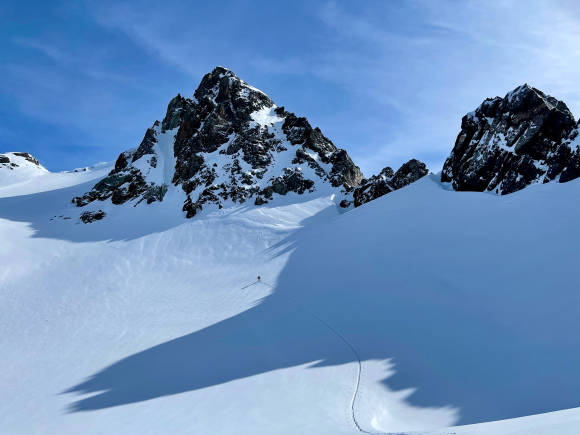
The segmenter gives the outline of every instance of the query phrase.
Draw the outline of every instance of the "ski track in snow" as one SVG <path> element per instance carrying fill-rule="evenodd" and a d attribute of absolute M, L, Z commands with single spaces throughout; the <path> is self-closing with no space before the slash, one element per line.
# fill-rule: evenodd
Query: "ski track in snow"
<path fill-rule="evenodd" d="M 352 352 L 356 358 L 357 362 L 357 377 L 355 387 L 351 401 L 351 414 L 353 422 L 358 431 L 363 433 L 375 435 L 385 435 L 385 432 L 372 432 L 364 430 L 361 426 L 356 417 L 355 406 L 357 397 L 359 390 L 362 372 L 362 364 L 360 356 L 355 348 L 339 331 L 334 328 L 328 323 L 314 313 L 310 312 L 310 314 L 325 326 L 339 338 Z"/>
<path fill-rule="evenodd" d="M 350 406 L 351 412 L 350 412 L 353 423 L 357 430 L 362 433 L 374 435 L 389 435 L 385 432 L 373 432 L 363 429 L 356 417 L 355 407 L 356 401 L 359 391 L 362 372 L 362 364 L 360 356 L 356 349 L 340 332 L 327 322 L 317 315 L 309 310 L 302 308 L 304 310 L 329 330 L 336 336 L 348 347 L 355 357 L 357 362 L 357 373 L 354 391 L 352 397 Z M 257 281 L 241 288 L 244 289 L 259 283 L 269 286 L 270 288 L 274 288 L 274 286 L 263 281 Z"/>
<path fill-rule="evenodd" d="M 580 427 L 580 408 L 575 409 L 579 380 L 577 374 L 577 319 L 578 293 L 570 289 L 577 261 L 578 215 L 579 181 L 558 185 L 537 185 L 510 196 L 449 192 L 428 178 L 337 218 L 329 198 L 293 203 L 295 197 L 282 198 L 276 206 L 226 212 L 189 221 L 176 217 L 173 205 L 182 199 L 169 189 L 167 201 L 150 207 L 106 207 L 108 219 L 85 226 L 50 218 L 56 214 L 76 217 L 69 198 L 104 169 L 79 173 L 48 174 L 0 189 L 0 229 L 6 249 L 0 250 L 1 328 L 8 328 L 2 338 L 0 419 L 5 433 L 131 433 L 203 432 L 209 426 L 217 433 L 363 433 L 375 435 L 388 433 L 475 434 L 577 434 Z M 90 404 L 93 396 L 105 401 L 86 412 L 60 413 L 69 396 L 51 396 L 92 374 L 94 384 L 76 404 Z M 240 329 L 262 353 L 259 359 L 247 358 L 241 372 L 229 362 L 247 351 L 234 341 L 219 343 Z M 471 420 L 482 415 L 489 422 L 455 427 L 444 403 L 458 404 Z M 264 292 L 256 285 L 274 286 L 261 280 L 243 286 L 251 289 L 232 296 L 231 288 L 250 282 L 262 268 L 269 268 L 267 278 L 276 284 L 277 292 Z M 298 315 L 279 320 L 275 315 L 286 314 L 285 297 L 296 299 Z M 388 367 L 376 368 L 390 357 L 398 358 L 396 371 L 407 376 L 403 383 Z M 529 398 L 530 403 L 498 419 L 500 410 Z M 174 363 L 187 354 L 201 375 Z M 417 367 L 411 365 L 431 349 L 429 364 Z M 417 405 L 409 391 L 414 386 L 425 400 Z M 538 409 L 563 411 L 513 418 Z M 408 244 L 408 234 L 423 242 L 422 250 Z M 422 322 L 405 323 L 410 312 L 422 316 Z M 421 381 L 426 374 L 444 381 L 433 385 Z M 524 382 L 506 386 L 506 382 L 523 372 Z M 136 362 L 152 363 L 143 373 L 135 372 Z M 491 358 L 478 361 L 482 346 Z M 545 251 L 559 255 L 547 256 L 537 249 L 539 239 Z M 511 256 L 493 255 L 499 246 Z M 538 355 L 536 364 L 520 355 Z M 281 242 L 279 252 L 264 250 Z M 420 266 L 420 274 L 401 273 Z M 384 256 L 386 245 L 398 254 Z M 496 354 L 513 364 L 498 364 Z M 548 380 L 539 384 L 534 376 L 538 373 Z M 474 404 L 471 398 L 483 394 L 482 402 Z M 396 333 L 405 343 L 389 340 Z M 342 235 L 340 249 L 336 244 L 337 233 Z M 282 342 L 276 328 L 287 335 Z M 465 221 L 473 224 L 456 231 Z M 180 368 L 177 377 L 168 369 Z M 384 226 L 387 214 L 392 225 Z M 218 374 L 209 382 L 202 378 Z M 514 289 L 504 283 L 519 283 Z"/>

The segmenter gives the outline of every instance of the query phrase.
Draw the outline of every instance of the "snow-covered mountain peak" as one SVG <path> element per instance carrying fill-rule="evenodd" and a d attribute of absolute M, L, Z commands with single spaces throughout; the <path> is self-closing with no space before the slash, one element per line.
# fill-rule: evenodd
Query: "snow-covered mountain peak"
<path fill-rule="evenodd" d="M 0 187 L 6 185 L 21 182 L 34 177 L 45 174 L 48 172 L 39 162 L 35 157 L 28 153 L 22 152 L 9 152 L 0 154 Z"/>
<path fill-rule="evenodd" d="M 520 110 L 524 108 L 535 108 L 535 110 L 541 110 L 545 109 L 559 111 L 561 115 L 574 123 L 574 117 L 565 103 L 551 96 L 544 93 L 538 89 L 526 83 L 519 86 L 505 95 L 504 100 L 507 100 L 509 108 L 513 110 Z"/>
<path fill-rule="evenodd" d="M 240 78 L 230 70 L 224 67 L 218 66 L 211 72 L 204 76 L 194 94 L 195 98 L 199 100 L 204 98 L 213 96 L 217 102 L 223 101 L 229 98 L 240 97 L 255 102 L 256 98 L 262 100 L 264 104 L 273 105 L 273 103 L 265 93 L 258 89 L 250 85 Z"/>
<path fill-rule="evenodd" d="M 317 128 L 313 128 L 306 118 L 298 117 L 281 107 L 277 107 L 267 95 L 246 83 L 226 68 L 218 67 L 203 77 L 192 99 L 178 95 L 170 101 L 164 119 L 149 128 L 137 150 L 124 151 L 118 158 L 114 170 L 83 196 L 74 198 L 76 205 L 83 207 L 96 201 L 110 201 L 115 204 L 162 201 L 169 189 L 177 189 L 182 195 L 182 209 L 188 218 L 206 208 L 221 208 L 228 204 L 250 202 L 258 206 L 288 194 L 335 194 L 338 199 L 351 193 L 359 184 L 363 177 L 361 172 L 344 150 L 339 149 Z"/>

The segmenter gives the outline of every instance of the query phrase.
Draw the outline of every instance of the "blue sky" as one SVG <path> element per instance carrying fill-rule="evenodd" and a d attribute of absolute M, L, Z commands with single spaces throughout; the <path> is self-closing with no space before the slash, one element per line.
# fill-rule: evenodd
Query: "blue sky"
<path fill-rule="evenodd" d="M 433 0 L 331 1 L 182 1 L 84 2 L 80 1 L 18 2 L 13 0 L 0 3 L 0 151 L 30 151 L 52 170 L 61 170 L 114 160 L 122 150 L 138 145 L 147 127 L 163 116 L 168 102 L 175 94 L 191 95 L 202 77 L 216 65 L 225 65 L 246 81 L 268 93 L 277 104 L 306 117 L 340 147 L 347 149 L 368 176 L 387 165 L 396 166 L 413 157 L 426 161 L 433 170 L 438 170 L 454 143 L 462 115 L 476 107 L 486 97 L 502 95 L 525 81 L 565 101 L 576 116 L 580 115 L 580 8 L 574 1 L 437 1 Z"/>

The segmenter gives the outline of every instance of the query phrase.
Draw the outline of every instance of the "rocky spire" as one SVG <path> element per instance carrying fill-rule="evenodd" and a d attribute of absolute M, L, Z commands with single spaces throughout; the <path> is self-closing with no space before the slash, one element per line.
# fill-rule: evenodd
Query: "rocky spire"
<path fill-rule="evenodd" d="M 464 116 L 455 145 L 443 168 L 441 179 L 445 182 L 451 182 L 454 190 L 493 191 L 500 194 L 512 193 L 536 182 L 545 182 L 556 180 L 563 182 L 580 176 L 580 154 L 577 141 L 578 131 L 577 125 L 570 111 L 564 103 L 524 83 L 503 97 L 488 98 L 474 111 Z"/>

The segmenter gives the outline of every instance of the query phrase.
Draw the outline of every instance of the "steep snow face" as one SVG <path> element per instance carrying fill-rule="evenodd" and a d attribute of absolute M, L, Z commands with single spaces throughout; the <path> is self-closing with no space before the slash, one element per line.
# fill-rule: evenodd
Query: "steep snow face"
<path fill-rule="evenodd" d="M 0 188 L 4 186 L 22 182 L 38 176 L 46 174 L 48 172 L 31 154 L 20 152 L 9 152 L 0 154 Z"/>
<path fill-rule="evenodd" d="M 264 93 L 247 84 L 225 68 L 219 67 L 204 77 L 191 99 L 179 95 L 170 102 L 165 117 L 161 123 L 157 121 L 147 132 L 140 146 L 135 150 L 124 152 L 119 157 L 112 172 L 98 183 L 88 192 L 73 200 L 80 208 L 96 201 L 110 201 L 117 205 L 127 202 L 136 205 L 144 201 L 149 204 L 162 201 L 170 188 L 177 187 L 186 194 L 180 206 L 187 217 L 192 217 L 202 210 L 213 210 L 250 201 L 257 206 L 266 204 L 291 192 L 298 194 L 325 194 L 331 191 L 339 198 L 352 191 L 362 179 L 362 174 L 344 150 L 337 149 L 317 128 L 312 128 L 306 119 L 297 117 L 274 104 Z"/>
<path fill-rule="evenodd" d="M 528 85 L 523 85 L 508 93 L 504 98 L 486 99 L 476 110 L 463 117 L 461 129 L 452 152 L 444 165 L 442 173 L 442 181 L 451 183 L 455 190 L 490 191 L 501 194 L 511 193 L 534 183 L 545 183 L 553 180 L 563 182 L 580 177 L 580 150 L 578 146 L 578 128 L 572 115 L 564 103 Z"/>
<path fill-rule="evenodd" d="M 260 208 L 233 205 L 199 215 L 189 222 L 175 212 L 174 204 L 186 195 L 181 188 L 168 189 L 165 200 L 154 207 L 121 207 L 106 203 L 107 218 L 84 226 L 67 219 L 76 208 L 69 200 L 91 187 L 85 172 L 63 174 L 51 191 L 23 194 L 17 184 L 0 191 L 0 349 L 0 420 L 5 433 L 104 433 L 341 434 L 406 432 L 507 434 L 516 433 L 579 433 L 580 409 L 442 430 L 448 426 L 516 417 L 578 406 L 580 350 L 576 278 L 580 179 L 564 184 L 538 184 L 508 197 L 449 191 L 433 175 L 341 215 L 330 196 L 308 197 L 292 193 Z M 167 179 L 160 170 L 157 180 Z"/>

